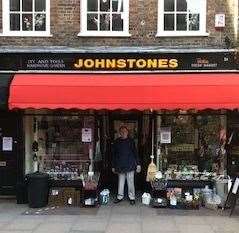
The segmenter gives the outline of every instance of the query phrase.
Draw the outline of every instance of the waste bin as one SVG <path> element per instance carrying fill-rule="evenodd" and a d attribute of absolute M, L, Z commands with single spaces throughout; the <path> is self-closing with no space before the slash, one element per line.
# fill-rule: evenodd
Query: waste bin
<path fill-rule="evenodd" d="M 48 174 L 37 172 L 29 174 L 26 176 L 28 187 L 28 199 L 29 207 L 32 208 L 38 208 L 45 207 L 48 203 L 49 183 L 49 178 Z"/>

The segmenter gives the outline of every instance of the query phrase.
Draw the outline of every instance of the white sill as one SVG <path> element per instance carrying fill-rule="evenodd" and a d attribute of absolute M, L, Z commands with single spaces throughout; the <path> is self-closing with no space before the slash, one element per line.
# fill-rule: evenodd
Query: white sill
<path fill-rule="evenodd" d="M 23 33 L 19 33 L 15 32 L 17 33 L 0 33 L 0 37 L 53 37 L 53 35 L 48 33 L 44 33 L 40 34 L 41 33 L 35 34 L 29 34 Z"/>
<path fill-rule="evenodd" d="M 209 36 L 209 33 L 181 33 L 175 32 L 173 33 L 169 32 L 171 33 L 165 32 L 161 32 L 159 33 L 158 34 L 157 32 L 156 37 L 198 37 L 202 36 L 200 37 L 205 37 Z"/>
<path fill-rule="evenodd" d="M 116 33 L 118 32 L 105 32 L 101 33 L 95 32 L 81 32 L 76 36 L 81 37 L 129 37 L 132 35 L 126 32 L 122 32 Z"/>

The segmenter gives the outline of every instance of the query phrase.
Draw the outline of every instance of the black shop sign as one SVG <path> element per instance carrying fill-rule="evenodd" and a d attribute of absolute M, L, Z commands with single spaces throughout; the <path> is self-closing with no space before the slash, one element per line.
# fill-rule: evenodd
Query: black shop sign
<path fill-rule="evenodd" d="M 234 53 L 228 52 L 220 52 L 208 53 L 204 52 L 198 53 L 140 53 L 48 53 L 45 52 L 41 53 L 0 53 L 0 71 L 41 71 L 39 70 L 48 71 L 124 71 L 162 71 L 185 70 L 230 70 L 235 69 Z"/>

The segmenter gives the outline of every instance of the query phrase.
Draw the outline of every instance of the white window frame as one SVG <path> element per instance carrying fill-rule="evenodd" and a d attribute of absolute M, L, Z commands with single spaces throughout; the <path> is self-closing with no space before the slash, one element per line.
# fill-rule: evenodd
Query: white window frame
<path fill-rule="evenodd" d="M 87 37 L 127 37 L 131 36 L 129 33 L 129 0 L 123 0 L 123 13 L 122 13 L 124 18 L 123 23 L 123 31 L 88 31 L 87 28 L 87 1 L 89 0 L 81 0 L 80 15 L 80 31 L 78 34 L 78 36 Z"/>
<path fill-rule="evenodd" d="M 202 7 L 200 13 L 200 22 L 199 26 L 200 30 L 198 31 L 176 31 L 176 29 L 173 31 L 165 31 L 164 28 L 164 0 L 158 0 L 158 17 L 157 32 L 156 36 L 159 37 L 168 37 L 173 36 L 171 37 L 178 36 L 207 36 L 210 34 L 206 32 L 206 28 L 207 8 L 207 0 L 199 0 L 202 1 Z M 199 1 L 197 0 L 189 0 L 192 1 Z M 177 11 L 174 11 L 175 15 Z M 176 21 L 176 16 L 175 19 Z"/>
<path fill-rule="evenodd" d="M 2 32 L 0 35 L 0 36 L 4 36 L 23 37 L 49 37 L 53 36 L 50 33 L 50 0 L 45 0 L 46 2 L 46 12 L 44 12 L 46 15 L 46 30 L 44 31 L 24 31 L 21 29 L 18 31 L 11 31 L 10 28 L 10 0 L 2 0 Z M 34 8 L 32 12 L 34 13 Z"/>

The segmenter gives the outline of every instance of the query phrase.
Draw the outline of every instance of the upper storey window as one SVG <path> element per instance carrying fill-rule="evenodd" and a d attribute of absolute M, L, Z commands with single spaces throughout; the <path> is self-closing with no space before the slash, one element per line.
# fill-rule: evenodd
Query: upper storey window
<path fill-rule="evenodd" d="M 129 0 L 81 0 L 81 31 L 78 36 L 129 36 Z"/>
<path fill-rule="evenodd" d="M 3 12 L 3 35 L 16 36 L 45 36 L 50 35 L 50 0 L 2 0 Z"/>
<path fill-rule="evenodd" d="M 206 9 L 207 7 L 206 0 L 158 0 L 158 31 L 157 35 L 160 36 L 204 36 L 208 35 L 206 32 Z"/>

